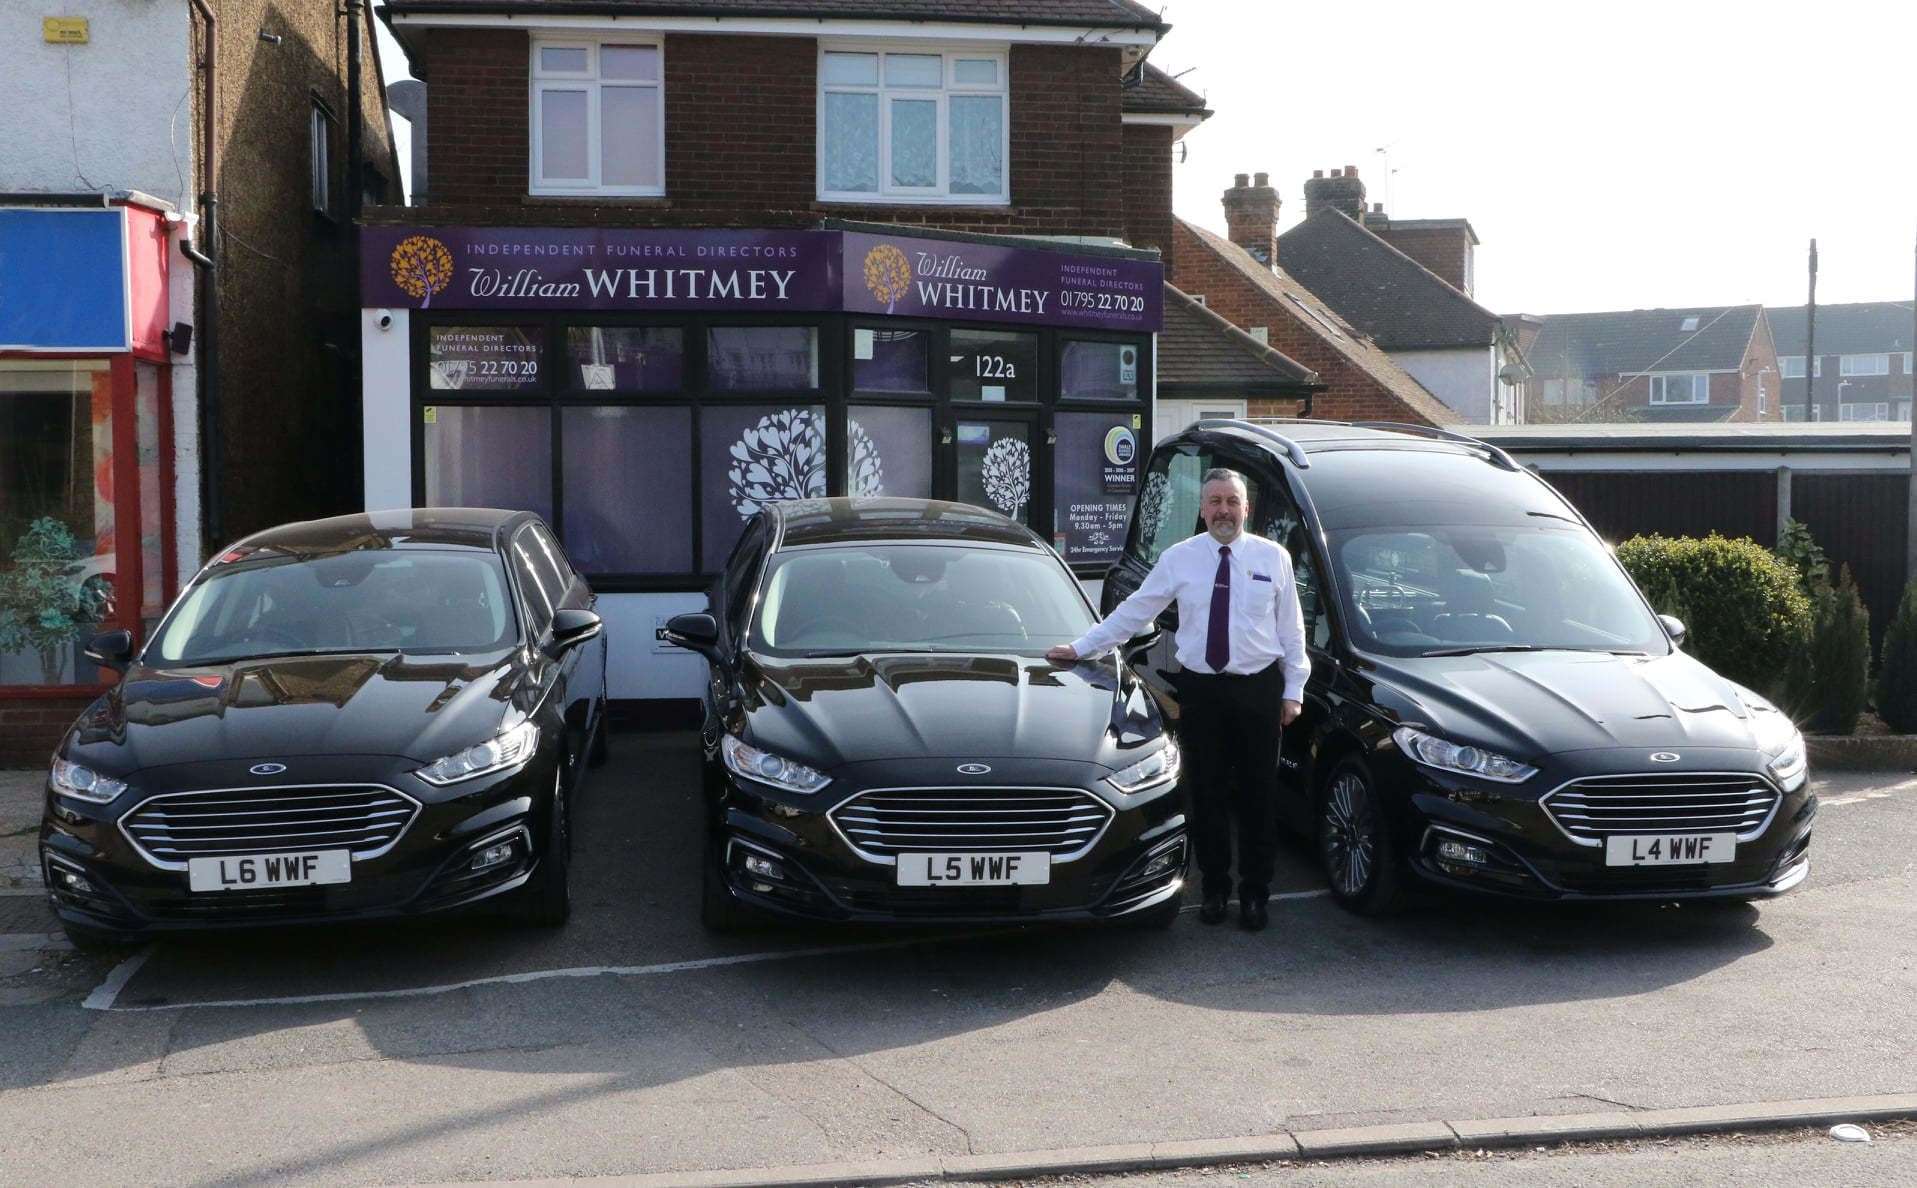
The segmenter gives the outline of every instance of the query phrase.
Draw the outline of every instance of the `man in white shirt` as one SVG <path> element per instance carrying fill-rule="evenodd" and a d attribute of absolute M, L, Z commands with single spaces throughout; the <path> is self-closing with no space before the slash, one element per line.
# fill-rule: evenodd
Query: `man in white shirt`
<path fill-rule="evenodd" d="M 1231 816 L 1238 817 L 1238 887 L 1242 925 L 1254 931 L 1265 927 L 1276 842 L 1276 806 L 1280 729 L 1299 715 L 1310 663 L 1291 561 L 1283 545 L 1244 531 L 1250 505 L 1245 480 L 1234 471 L 1214 468 L 1203 477 L 1200 515 L 1208 530 L 1166 549 L 1139 589 L 1078 640 L 1048 650 L 1048 659 L 1063 665 L 1100 654 L 1142 632 L 1175 600 L 1179 609 L 1175 654 L 1183 670 L 1174 677 L 1180 708 L 1179 732 L 1191 799 L 1191 830 L 1204 891 L 1200 919 L 1209 925 L 1223 921 L 1231 885 Z"/>

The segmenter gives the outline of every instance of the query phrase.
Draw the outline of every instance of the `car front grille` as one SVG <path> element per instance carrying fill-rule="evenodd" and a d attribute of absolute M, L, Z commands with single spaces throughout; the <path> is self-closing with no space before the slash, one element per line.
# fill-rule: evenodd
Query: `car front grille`
<path fill-rule="evenodd" d="M 1730 773 L 1663 773 L 1578 779 L 1546 795 L 1540 803 L 1561 829 L 1581 844 L 1599 845 L 1609 836 L 1672 833 L 1732 833 L 1747 841 L 1763 829 L 1782 798 L 1776 788 L 1761 776 Z"/>
<path fill-rule="evenodd" d="M 1074 857 L 1088 849 L 1114 816 L 1111 807 L 1090 793 L 1074 789 L 961 787 L 874 790 L 859 794 L 830 812 L 832 822 L 853 846 L 867 856 L 890 857 L 906 852 L 1048 852 L 1060 860 Z"/>
<path fill-rule="evenodd" d="M 164 869 L 184 869 L 191 858 L 282 852 L 346 849 L 358 860 L 377 856 L 395 843 L 420 810 L 417 801 L 378 784 L 238 789 L 166 794 L 149 799 L 122 818 L 123 831 L 148 859 Z"/>

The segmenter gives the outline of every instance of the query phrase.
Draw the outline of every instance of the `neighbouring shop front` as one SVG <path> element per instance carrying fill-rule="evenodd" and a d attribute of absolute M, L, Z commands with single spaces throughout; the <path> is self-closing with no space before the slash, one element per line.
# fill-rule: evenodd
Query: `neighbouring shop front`
<path fill-rule="evenodd" d="M 994 508 L 1039 530 L 1084 579 L 1096 579 L 1119 552 L 1150 439 L 1154 335 L 1161 317 L 1162 272 L 1154 253 L 992 238 L 928 238 L 903 229 L 849 224 L 803 231 L 367 227 L 363 234 L 367 507 L 459 505 L 533 508 L 553 520 L 575 562 L 601 593 L 614 644 L 614 697 L 692 697 L 700 690 L 699 662 L 656 642 L 656 627 L 672 614 L 704 605 L 702 592 L 760 505 L 845 494 L 949 498 Z"/>

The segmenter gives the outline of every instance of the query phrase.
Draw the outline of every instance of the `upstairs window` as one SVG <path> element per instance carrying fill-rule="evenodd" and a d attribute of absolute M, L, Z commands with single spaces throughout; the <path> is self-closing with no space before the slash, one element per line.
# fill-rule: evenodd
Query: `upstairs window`
<path fill-rule="evenodd" d="M 1669 373 L 1650 376 L 1650 405 L 1661 405 L 1709 404 L 1709 375 L 1704 373 Z"/>
<path fill-rule="evenodd" d="M 1848 377 L 1853 376 L 1877 376 L 1889 374 L 1889 354 L 1847 354 L 1840 357 L 1840 375 Z"/>
<path fill-rule="evenodd" d="M 1803 378 L 1805 370 L 1804 356 L 1779 356 L 1780 372 L 1783 378 Z M 1822 371 L 1822 357 L 1820 356 L 1815 367 L 1816 377 L 1821 379 Z"/>
<path fill-rule="evenodd" d="M 1007 59 L 1003 52 L 822 49 L 819 69 L 818 150 L 819 195 L 822 200 L 1002 204 L 1009 202 L 1009 139 Z"/>
<path fill-rule="evenodd" d="M 662 47 L 657 41 L 623 39 L 600 42 L 581 40 L 535 40 L 532 46 L 530 132 L 530 193 L 537 195 L 655 196 L 664 194 Z"/>

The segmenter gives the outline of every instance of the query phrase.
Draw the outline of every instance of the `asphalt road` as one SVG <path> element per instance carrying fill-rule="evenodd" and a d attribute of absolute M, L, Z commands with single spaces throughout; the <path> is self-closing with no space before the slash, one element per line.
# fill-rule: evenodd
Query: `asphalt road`
<path fill-rule="evenodd" d="M 1916 1088 L 1917 780 L 1870 776 L 1825 781 L 1811 880 L 1797 894 L 1759 906 L 1554 910 L 1435 898 L 1388 922 L 1353 919 L 1324 898 L 1302 849 L 1285 853 L 1271 930 L 1258 936 L 1184 920 L 1168 934 L 1085 929 L 932 936 L 808 928 L 716 940 L 697 925 L 693 756 L 688 739 L 623 735 L 581 796 L 578 910 L 566 930 L 545 934 L 490 919 L 167 942 L 128 958 L 45 952 L 34 969 L 0 977 L 0 1183 L 392 1183 L 744 1167 L 1261 1134 L 1277 1129 L 1906 1092 Z M 0 897 L 0 933 L 25 936 L 50 927 L 37 900 Z"/>

